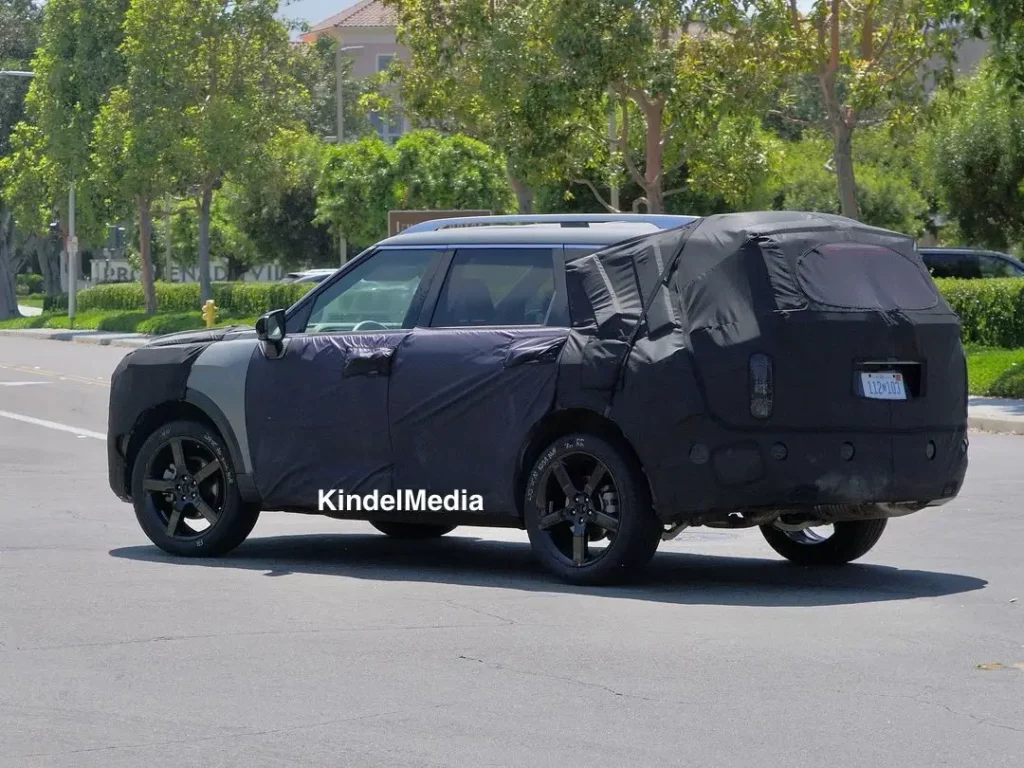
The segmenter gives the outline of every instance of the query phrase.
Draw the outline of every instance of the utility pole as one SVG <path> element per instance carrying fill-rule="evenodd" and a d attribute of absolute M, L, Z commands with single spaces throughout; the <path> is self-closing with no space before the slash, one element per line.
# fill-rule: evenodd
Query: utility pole
<path fill-rule="evenodd" d="M 358 50 L 362 50 L 364 46 L 343 46 L 339 45 L 336 52 L 336 119 L 337 125 L 336 142 L 340 145 L 344 140 L 344 99 L 343 94 L 345 53 Z M 344 263 L 344 255 L 342 258 Z"/>
<path fill-rule="evenodd" d="M 609 89 L 609 148 L 613 149 L 617 140 L 617 135 L 616 104 L 614 91 Z M 616 182 L 614 169 L 612 169 L 609 177 L 610 189 L 610 204 L 615 211 L 620 211 L 619 188 Z"/>
<path fill-rule="evenodd" d="M 76 313 L 79 262 L 78 255 L 78 239 L 76 235 L 76 189 L 75 184 L 72 180 L 69 191 L 69 224 L 67 249 L 69 266 L 68 287 L 68 316 L 73 329 Z"/>
<path fill-rule="evenodd" d="M 172 283 L 172 242 L 171 244 L 172 230 L 171 212 L 172 200 L 170 193 L 165 195 L 165 208 L 164 213 L 165 235 L 165 280 Z"/>
<path fill-rule="evenodd" d="M 344 98 L 343 93 L 345 62 L 344 54 L 351 51 L 362 50 L 364 46 L 343 46 L 339 45 L 336 52 L 336 117 L 337 127 L 335 141 L 340 146 L 344 141 Z M 340 265 L 344 266 L 347 261 L 347 244 L 345 234 L 340 234 L 339 239 L 339 255 Z"/>

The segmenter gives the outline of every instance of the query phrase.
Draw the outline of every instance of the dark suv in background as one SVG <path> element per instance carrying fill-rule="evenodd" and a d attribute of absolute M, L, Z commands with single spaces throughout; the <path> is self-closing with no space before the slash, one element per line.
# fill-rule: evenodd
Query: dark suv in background
<path fill-rule="evenodd" d="M 925 247 L 919 249 L 920 255 L 934 278 L 957 278 L 966 279 L 1016 277 L 1024 277 L 1024 263 L 1006 254 L 1000 252 L 962 248 Z"/>

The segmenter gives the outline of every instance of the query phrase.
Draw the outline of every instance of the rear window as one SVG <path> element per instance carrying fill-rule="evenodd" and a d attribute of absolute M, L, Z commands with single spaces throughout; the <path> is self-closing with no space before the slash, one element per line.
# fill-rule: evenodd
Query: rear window
<path fill-rule="evenodd" d="M 797 262 L 797 277 L 802 290 L 809 299 L 817 304 L 828 307 L 853 310 L 919 310 L 932 308 L 938 304 L 937 293 L 933 283 L 918 263 L 904 255 L 885 247 L 856 243 L 833 243 L 820 246 L 804 254 Z"/>

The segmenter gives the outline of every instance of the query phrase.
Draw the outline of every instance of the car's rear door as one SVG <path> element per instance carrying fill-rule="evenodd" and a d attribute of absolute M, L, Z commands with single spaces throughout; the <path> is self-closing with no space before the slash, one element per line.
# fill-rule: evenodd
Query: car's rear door
<path fill-rule="evenodd" d="M 444 252 L 439 248 L 382 249 L 361 259 L 317 291 L 303 309 L 298 328 L 290 327 L 280 354 L 266 344 L 253 355 L 246 383 L 246 423 L 256 485 L 267 508 L 316 507 L 320 490 L 363 494 L 373 491 L 390 492 L 393 486 L 392 457 L 387 411 L 390 374 L 395 351 L 414 325 Z"/>
<path fill-rule="evenodd" d="M 513 479 L 518 453 L 530 428 L 552 407 L 555 393 L 557 358 L 569 332 L 561 246 L 462 247 L 449 254 L 422 323 L 403 342 L 392 369 L 389 411 L 397 489 L 443 494 L 459 491 L 483 496 L 483 515 L 515 515 Z"/>

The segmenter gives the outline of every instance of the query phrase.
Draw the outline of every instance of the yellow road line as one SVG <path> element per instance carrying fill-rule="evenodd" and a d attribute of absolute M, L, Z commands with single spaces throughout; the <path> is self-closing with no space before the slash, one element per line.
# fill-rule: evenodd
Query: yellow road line
<path fill-rule="evenodd" d="M 92 378 L 57 372 L 34 367 L 22 366 L 16 366 L 0 364 L 0 369 L 29 374 L 45 376 L 105 388 L 109 388 L 110 385 L 108 380 L 100 378 Z"/>

